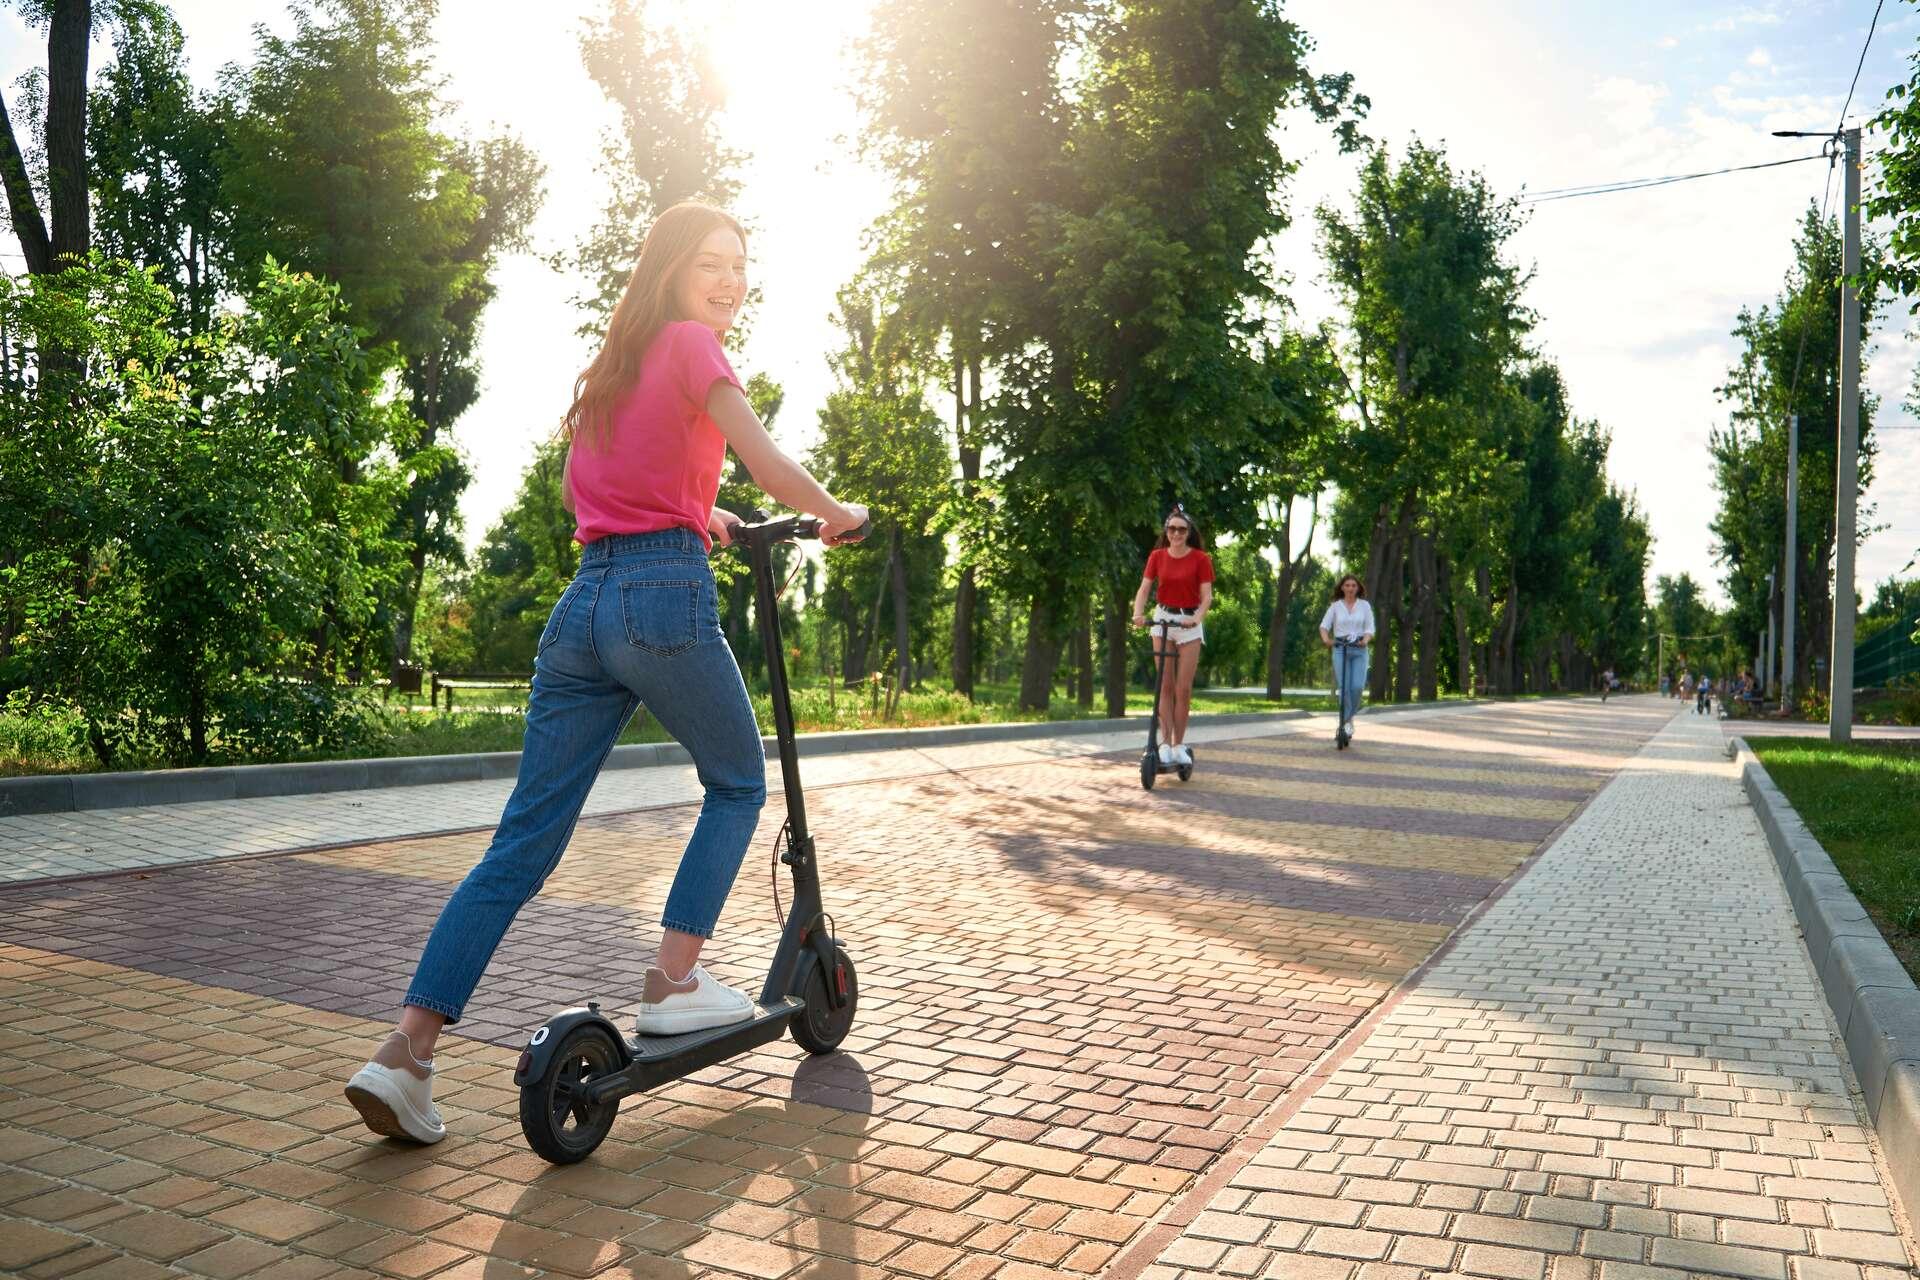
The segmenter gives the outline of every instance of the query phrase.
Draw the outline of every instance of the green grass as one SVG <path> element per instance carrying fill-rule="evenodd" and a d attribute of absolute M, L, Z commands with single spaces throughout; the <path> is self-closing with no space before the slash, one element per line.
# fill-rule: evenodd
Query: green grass
<path fill-rule="evenodd" d="M 1858 742 L 1842 746 L 1816 740 L 1757 736 L 1748 740 L 1770 775 L 1827 851 L 1910 974 L 1920 981 L 1920 742 Z"/>
<path fill-rule="evenodd" d="M 512 751 L 521 749 L 526 701 L 525 690 L 460 690 L 454 713 L 431 709 L 420 699 L 410 708 L 400 698 L 384 705 L 370 695 L 368 731 L 346 751 L 297 753 L 288 760 L 348 759 Z M 795 721 L 801 733 L 1020 721 L 1035 722 L 1105 718 L 1104 695 L 1088 710 L 1056 693 L 1046 713 L 1019 711 L 1015 685 L 985 685 L 973 701 L 947 690 L 932 689 L 904 694 L 887 717 L 883 691 L 834 689 L 818 684 L 793 690 Z M 56 714 L 30 717 L 0 712 L 0 777 L 98 771 L 97 761 L 82 747 L 77 718 Z M 1258 696 L 1195 691 L 1194 714 L 1333 708 L 1331 697 L 1305 697 L 1272 702 Z M 656 721 L 643 712 L 621 733 L 621 743 L 656 742 L 670 739 Z M 774 732 L 769 696 L 760 692 L 751 696 L 762 733 Z M 1145 714 L 1153 704 L 1150 690 L 1130 690 L 1128 713 Z M 117 763 L 124 769 L 164 768 L 164 761 L 127 759 Z M 267 762 L 219 756 L 216 741 L 214 764 Z"/>

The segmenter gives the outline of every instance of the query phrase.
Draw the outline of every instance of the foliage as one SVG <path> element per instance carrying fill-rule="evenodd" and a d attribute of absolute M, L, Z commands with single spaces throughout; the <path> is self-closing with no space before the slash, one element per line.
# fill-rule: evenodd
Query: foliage
<path fill-rule="evenodd" d="M 619 126 L 605 133 L 599 169 L 611 188 L 602 216 L 570 258 L 555 262 L 578 271 L 591 282 L 591 291 L 575 300 L 587 314 L 579 332 L 593 338 L 602 333 L 637 261 L 643 235 L 658 215 L 675 203 L 699 197 L 725 206 L 740 189 L 733 174 L 743 157 L 720 141 L 714 118 L 725 102 L 719 77 L 705 50 L 675 25 L 657 0 L 608 0 L 605 17 L 590 19 L 581 40 L 582 59 L 588 73 L 619 112 Z"/>
<path fill-rule="evenodd" d="M 1719 502 L 1712 525 L 1716 555 L 1727 571 L 1724 584 L 1733 607 L 1728 622 L 1742 652 L 1756 651 L 1769 610 L 1783 605 L 1784 584 L 1778 580 L 1787 535 L 1784 505 L 1790 416 L 1799 414 L 1798 507 L 1794 686 L 1807 686 L 1830 656 L 1832 616 L 1831 561 L 1835 538 L 1835 492 L 1840 376 L 1837 334 L 1840 323 L 1841 230 L 1833 218 L 1823 221 L 1810 204 L 1794 242 L 1794 261 L 1773 304 L 1741 311 L 1733 331 L 1742 353 L 1718 393 L 1730 409 L 1727 427 L 1715 431 L 1709 441 Z M 1858 483 L 1864 495 L 1874 478 L 1876 398 L 1865 392 L 1864 359 L 1859 417 Z M 1876 284 L 1861 291 L 1861 348 L 1864 353 L 1879 298 Z M 1871 240 L 1864 248 L 1863 261 L 1875 267 L 1882 257 Z M 1861 534 L 1867 533 L 1872 512 L 1862 503 Z M 1768 596 L 1767 574 L 1776 572 L 1775 597 Z"/>
<path fill-rule="evenodd" d="M 527 226 L 540 201 L 543 166 L 511 136 L 459 143 L 437 128 L 445 107 L 427 58 L 437 6 L 429 0 L 323 0 L 293 6 L 294 33 L 290 40 L 256 28 L 257 52 L 251 65 L 230 67 L 222 78 L 232 102 L 220 162 L 232 273 L 244 283 L 269 254 L 337 283 L 370 348 L 393 345 L 405 360 L 400 370 L 417 427 L 377 443 L 392 448 L 408 478 L 407 500 L 394 515 L 393 536 L 407 544 L 411 567 L 383 604 L 393 658 L 409 656 L 417 592 L 429 557 L 458 562 L 457 503 L 471 476 L 446 434 L 478 395 L 473 356 L 480 318 L 493 293 L 489 277 L 500 252 L 524 246 Z M 338 454 L 337 465 L 351 478 L 370 456 L 364 452 Z"/>
<path fill-rule="evenodd" d="M 387 472 L 346 487 L 330 465 L 332 441 L 390 433 L 394 410 L 378 398 L 386 371 L 361 352 L 333 289 L 269 263 L 245 313 L 224 317 L 203 337 L 182 340 L 173 297 L 136 268 L 97 262 L 52 276 L 0 281 L 0 331 L 11 335 L 8 394 L 0 398 L 0 508 L 7 512 L 0 558 L 24 625 L 13 641 L 17 672 L 31 699 L 75 708 L 102 763 L 127 750 L 156 750 L 173 762 L 205 760 L 214 731 L 239 751 L 277 753 L 293 742 L 341 742 L 354 731 L 331 687 L 338 670 L 312 669 L 315 631 L 364 620 L 395 569 L 396 549 L 382 537 L 399 479 Z"/>

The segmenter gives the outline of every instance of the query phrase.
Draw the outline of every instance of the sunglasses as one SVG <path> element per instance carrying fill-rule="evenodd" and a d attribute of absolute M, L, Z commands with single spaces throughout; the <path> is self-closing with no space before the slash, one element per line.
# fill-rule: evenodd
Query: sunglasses
<path fill-rule="evenodd" d="M 1185 525 L 1176 525 L 1170 524 L 1165 527 L 1165 531 L 1169 533 L 1185 533 L 1189 532 L 1189 527 Z"/>

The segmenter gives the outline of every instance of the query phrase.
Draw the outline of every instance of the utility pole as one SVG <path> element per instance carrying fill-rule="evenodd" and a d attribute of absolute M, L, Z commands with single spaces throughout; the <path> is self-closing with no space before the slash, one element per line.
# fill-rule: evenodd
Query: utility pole
<path fill-rule="evenodd" d="M 1774 646 L 1777 599 L 1776 594 L 1777 573 L 1771 570 L 1767 576 L 1768 587 L 1767 600 L 1767 624 L 1765 630 L 1763 657 L 1760 666 L 1761 691 L 1768 696 L 1774 694 L 1776 689 L 1775 676 L 1776 651 Z"/>
<path fill-rule="evenodd" d="M 1785 543 L 1784 598 L 1782 621 L 1782 639 L 1783 669 L 1781 685 L 1781 709 L 1784 713 L 1791 701 L 1797 669 L 1797 652 L 1795 648 L 1797 559 L 1797 488 L 1798 414 L 1790 415 L 1787 484 L 1787 509 Z"/>
<path fill-rule="evenodd" d="M 1857 279 L 1860 269 L 1860 131 L 1857 127 L 1845 130 L 1844 183 L 1845 198 L 1841 330 L 1839 433 L 1837 454 L 1834 606 L 1831 662 L 1829 675 L 1830 741 L 1841 745 L 1851 741 L 1855 612 L 1854 584 L 1855 574 L 1859 384 L 1859 331 L 1860 307 Z"/>

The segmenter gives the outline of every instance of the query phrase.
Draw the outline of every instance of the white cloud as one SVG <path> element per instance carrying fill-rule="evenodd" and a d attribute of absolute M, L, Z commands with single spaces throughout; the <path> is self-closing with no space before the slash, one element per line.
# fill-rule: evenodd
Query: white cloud
<path fill-rule="evenodd" d="M 1653 123 L 1660 103 L 1669 96 L 1669 89 L 1663 84 L 1644 83 L 1627 77 L 1612 76 L 1600 79 L 1595 86 L 1591 97 L 1601 105 L 1607 123 L 1620 133 L 1638 132 Z"/>
<path fill-rule="evenodd" d="M 1763 47 L 1755 47 L 1746 58 L 1746 64 L 1751 67 L 1764 69 L 1773 66 L 1773 59 L 1767 50 Z"/>

